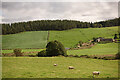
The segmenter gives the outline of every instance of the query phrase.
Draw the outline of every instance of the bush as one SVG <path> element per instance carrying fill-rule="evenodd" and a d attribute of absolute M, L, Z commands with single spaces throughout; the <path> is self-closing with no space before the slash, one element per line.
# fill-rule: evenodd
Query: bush
<path fill-rule="evenodd" d="M 120 59 L 120 52 L 118 52 L 115 56 L 116 59 Z"/>
<path fill-rule="evenodd" d="M 91 58 L 87 55 L 82 55 L 79 57 L 89 58 Z"/>
<path fill-rule="evenodd" d="M 74 57 L 74 55 L 69 55 L 66 57 Z"/>
<path fill-rule="evenodd" d="M 79 41 L 80 46 L 82 46 L 83 42 L 81 41 Z"/>
<path fill-rule="evenodd" d="M 23 50 L 19 49 L 15 49 L 13 50 L 16 57 L 20 56 L 24 56 L 23 55 L 21 51 Z"/>
<path fill-rule="evenodd" d="M 36 57 L 36 55 L 27 55 L 30 57 Z"/>
<path fill-rule="evenodd" d="M 107 60 L 115 60 L 115 57 L 109 56 L 105 56 L 107 57 L 103 57 L 102 59 Z"/>
<path fill-rule="evenodd" d="M 61 55 L 66 56 L 67 54 L 67 53 L 64 47 L 61 42 L 54 40 L 56 41 L 52 41 L 47 44 L 46 48 L 46 52 L 47 56 L 56 56 Z"/>
<path fill-rule="evenodd" d="M 101 59 L 101 57 L 98 57 L 98 59 Z"/>
<path fill-rule="evenodd" d="M 100 44 L 112 43 L 109 41 L 99 41 L 101 42 L 97 42 Z"/>
<path fill-rule="evenodd" d="M 78 55 L 74 55 L 74 57 L 80 57 Z"/>
<path fill-rule="evenodd" d="M 94 56 L 94 59 L 97 59 L 97 56 Z"/>
<path fill-rule="evenodd" d="M 46 50 L 41 50 L 43 51 L 38 52 L 37 56 L 40 57 L 46 57 Z"/>

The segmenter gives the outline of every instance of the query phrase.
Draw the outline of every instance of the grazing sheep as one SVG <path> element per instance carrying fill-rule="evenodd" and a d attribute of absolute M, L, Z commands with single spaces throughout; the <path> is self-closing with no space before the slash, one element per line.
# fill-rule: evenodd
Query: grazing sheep
<path fill-rule="evenodd" d="M 69 69 L 74 69 L 74 67 L 73 66 L 69 66 Z"/>
<path fill-rule="evenodd" d="M 96 75 L 98 76 L 100 73 L 99 71 L 94 71 L 93 74 L 93 76 Z"/>
<path fill-rule="evenodd" d="M 54 64 L 54 66 L 57 66 L 57 64 Z"/>

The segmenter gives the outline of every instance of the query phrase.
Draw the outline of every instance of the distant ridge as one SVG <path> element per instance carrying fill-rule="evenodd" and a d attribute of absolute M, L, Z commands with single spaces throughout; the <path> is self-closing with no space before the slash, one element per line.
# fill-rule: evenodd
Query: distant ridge
<path fill-rule="evenodd" d="M 27 31 L 41 31 L 56 30 L 60 31 L 63 30 L 67 30 L 75 28 L 99 28 L 104 27 L 119 26 L 120 24 L 119 25 L 120 21 L 120 17 L 118 18 L 117 18 L 109 20 L 97 22 L 91 23 L 93 22 L 85 22 L 73 20 L 38 20 L 34 21 L 22 22 L 7 24 L 2 24 L 2 33 L 3 35 L 10 34 L 14 34 Z"/>

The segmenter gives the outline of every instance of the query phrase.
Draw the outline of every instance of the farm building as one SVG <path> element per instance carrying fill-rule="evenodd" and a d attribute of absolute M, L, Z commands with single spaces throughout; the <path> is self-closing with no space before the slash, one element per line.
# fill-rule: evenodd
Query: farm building
<path fill-rule="evenodd" d="M 80 47 L 80 44 L 77 45 L 78 48 L 80 48 L 82 46 L 89 46 L 91 44 L 87 43 L 82 43 Z"/>
<path fill-rule="evenodd" d="M 82 46 L 89 46 L 89 43 L 83 43 Z"/>
<path fill-rule="evenodd" d="M 114 42 L 115 40 L 111 38 L 105 38 L 107 39 L 100 37 L 96 39 L 96 42 Z"/>

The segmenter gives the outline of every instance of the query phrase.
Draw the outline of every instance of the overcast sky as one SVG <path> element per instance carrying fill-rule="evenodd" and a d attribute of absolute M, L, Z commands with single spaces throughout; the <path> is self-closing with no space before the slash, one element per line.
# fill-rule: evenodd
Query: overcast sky
<path fill-rule="evenodd" d="M 76 20 L 81 21 L 94 22 L 104 20 L 116 18 L 118 17 L 118 3 L 116 2 L 3 2 L 2 5 L 2 16 L 1 14 L 0 18 L 2 18 L 2 22 L 8 22 L 6 23 L 17 22 L 25 21 L 38 20 L 52 20 L 61 19 Z"/>

